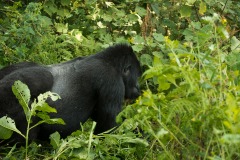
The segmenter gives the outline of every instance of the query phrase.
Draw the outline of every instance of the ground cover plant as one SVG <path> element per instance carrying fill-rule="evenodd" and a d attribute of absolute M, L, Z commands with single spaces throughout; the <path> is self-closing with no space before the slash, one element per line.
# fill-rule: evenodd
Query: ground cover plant
<path fill-rule="evenodd" d="M 93 134 L 96 123 L 90 120 L 86 123 L 79 125 L 79 129 L 63 140 L 57 132 L 50 136 L 49 142 L 32 142 L 27 146 L 17 147 L 4 144 L 4 140 L 0 140 L 0 159 L 135 159 L 240 159 L 240 107 L 239 103 L 240 35 L 239 31 L 240 11 L 239 12 L 240 2 L 236 0 L 186 0 L 182 1 L 156 0 L 146 0 L 100 1 L 60 0 L 8 1 L 2 0 L 0 11 L 0 67 L 24 61 L 32 61 L 44 64 L 51 64 L 69 60 L 78 56 L 83 56 L 96 52 L 113 44 L 121 42 L 129 43 L 137 54 L 143 69 L 144 73 L 140 80 L 143 93 L 137 100 L 131 103 L 126 102 L 124 109 L 117 117 L 120 126 L 111 132 L 97 135 Z"/>

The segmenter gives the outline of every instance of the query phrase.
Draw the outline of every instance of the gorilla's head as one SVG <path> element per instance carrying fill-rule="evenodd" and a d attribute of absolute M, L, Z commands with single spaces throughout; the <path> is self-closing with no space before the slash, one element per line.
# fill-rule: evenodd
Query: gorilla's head
<path fill-rule="evenodd" d="M 125 99 L 136 99 L 139 95 L 140 97 L 140 90 L 139 86 L 138 79 L 141 75 L 142 74 L 139 61 L 138 60 L 131 47 L 129 47 L 128 53 L 123 63 L 124 63 L 122 67 L 122 76 L 125 87 Z"/>
<path fill-rule="evenodd" d="M 135 55 L 131 46 L 124 44 L 119 44 L 108 48 L 99 54 L 100 57 L 107 63 L 111 64 L 119 73 L 122 78 L 125 87 L 125 91 L 124 98 L 127 99 L 135 99 L 140 95 L 140 91 L 138 81 L 138 79 L 141 75 L 140 63 Z"/>

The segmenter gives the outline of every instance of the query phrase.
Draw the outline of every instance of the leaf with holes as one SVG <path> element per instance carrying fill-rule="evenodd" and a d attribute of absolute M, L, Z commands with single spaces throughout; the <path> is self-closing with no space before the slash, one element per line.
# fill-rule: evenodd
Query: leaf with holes
<path fill-rule="evenodd" d="M 12 90 L 14 94 L 23 108 L 25 114 L 28 120 L 30 115 L 30 110 L 28 106 L 30 99 L 30 91 L 26 84 L 25 84 L 18 80 L 19 81 L 15 81 L 13 87 L 12 85 Z"/>
<path fill-rule="evenodd" d="M 6 116 L 5 116 L 1 118 L 0 119 L 0 139 L 9 139 L 12 135 L 14 130 L 16 132 L 25 138 L 25 137 L 16 127 L 14 120 Z"/>

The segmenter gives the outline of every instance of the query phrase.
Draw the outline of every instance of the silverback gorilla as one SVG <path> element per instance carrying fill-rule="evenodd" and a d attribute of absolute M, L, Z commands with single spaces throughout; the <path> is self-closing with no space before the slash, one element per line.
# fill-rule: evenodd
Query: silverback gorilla
<path fill-rule="evenodd" d="M 58 131 L 63 138 L 80 128 L 79 127 L 80 122 L 84 123 L 88 118 L 92 118 L 97 124 L 95 130 L 95 134 L 103 132 L 117 125 L 115 119 L 121 109 L 124 99 L 136 99 L 140 94 L 140 92 L 137 80 L 141 76 L 140 65 L 131 47 L 125 44 L 117 44 L 119 45 L 112 46 L 96 54 L 84 58 L 80 57 L 67 62 L 48 66 L 39 65 L 35 63 L 25 62 L 9 66 L 0 70 L 0 117 L 7 115 L 8 116 L 15 120 L 18 129 L 24 133 L 26 128 L 25 117 L 22 109 L 12 92 L 11 87 L 16 80 L 19 80 L 28 85 L 31 92 L 31 99 L 36 98 L 39 94 L 47 91 L 51 91 L 59 94 L 61 98 L 55 102 L 49 101 L 49 105 L 57 109 L 57 114 L 51 114 L 51 117 L 57 117 L 61 118 L 65 121 L 66 125 L 55 125 L 42 124 L 36 129 L 30 132 L 30 139 L 36 139 L 47 140 L 50 134 L 56 131 Z"/>

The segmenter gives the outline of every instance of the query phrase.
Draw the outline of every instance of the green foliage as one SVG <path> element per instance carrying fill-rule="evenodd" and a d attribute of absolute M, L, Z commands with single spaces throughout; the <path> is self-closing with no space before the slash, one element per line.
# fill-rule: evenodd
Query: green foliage
<path fill-rule="evenodd" d="M 51 19 L 41 14 L 42 5 L 39 3 L 30 3 L 22 14 L 17 10 L 12 10 L 13 8 L 7 8 L 2 11 L 8 18 L 2 19 L 2 24 L 7 24 L 2 27 L 2 31 L 0 39 L 1 40 L 0 47 L 0 56 L 3 57 L 0 61 L 1 65 L 5 65 L 9 63 L 14 63 L 27 60 L 30 61 L 41 62 L 39 63 L 50 64 L 55 63 L 60 61 L 72 59 L 74 55 L 80 54 L 78 46 L 82 40 L 81 32 L 76 29 L 61 35 L 56 35 L 54 29 L 59 30 L 59 26 L 57 23 L 54 25 Z M 11 12 L 14 12 L 14 14 L 10 15 Z"/>
<path fill-rule="evenodd" d="M 155 40 L 162 44 L 161 48 L 168 56 L 167 62 L 160 53 L 154 53 L 154 57 L 146 63 L 149 67 L 144 74 L 144 78 L 148 88 L 138 100 L 135 104 L 127 107 L 119 116 L 124 118 L 122 128 L 124 132 L 130 130 L 143 132 L 153 145 L 151 152 L 156 153 L 155 151 L 163 152 L 171 159 L 178 159 L 205 158 L 209 157 L 214 158 L 220 157 L 224 159 L 233 159 L 239 157 L 239 133 L 240 129 L 239 120 L 239 68 L 230 66 L 239 63 L 239 59 L 230 58 L 235 54 L 235 48 L 229 52 L 225 49 L 237 43 L 238 40 L 233 42 L 230 37 L 222 33 L 227 31 L 214 23 L 219 20 L 216 14 L 211 17 L 205 17 L 206 23 L 204 26 L 194 23 L 182 33 L 185 35 L 185 41 L 182 45 L 180 41 L 173 41 L 166 37 L 164 43 L 162 36 L 154 36 Z M 166 157 L 163 154 L 161 158 Z M 118 121 L 122 121 L 121 117 Z"/>
<path fill-rule="evenodd" d="M 65 139 L 61 139 L 58 132 L 53 133 L 50 137 L 50 142 L 53 148 L 54 148 L 54 152 L 52 153 L 51 158 L 56 159 L 76 158 L 77 159 L 97 159 L 101 158 L 108 159 L 116 159 L 120 158 L 127 159 L 135 159 L 135 157 L 141 157 L 143 149 L 149 145 L 146 140 L 138 138 L 133 133 L 129 133 L 125 135 L 109 134 L 93 135 L 93 131 L 96 124 L 96 122 L 93 122 L 91 129 L 85 130 L 79 130 L 75 132 L 70 136 Z"/>
<path fill-rule="evenodd" d="M 14 131 L 23 136 L 24 137 L 25 137 L 16 127 L 14 120 L 13 120 L 10 118 L 6 116 L 5 116 L 1 118 L 0 119 L 0 139 L 9 139 L 12 135 L 13 131 Z"/>
<path fill-rule="evenodd" d="M 240 65 L 239 61 L 240 45 L 239 23 L 240 19 L 240 2 L 233 0 L 186 0 L 180 1 L 158 0 L 127 0 L 107 2 L 103 1 L 58 0 L 38 0 L 39 3 L 30 3 L 26 1 L 4 3 L 4 7 L 0 8 L 0 67 L 9 64 L 21 61 L 33 61 L 48 64 L 64 61 L 77 56 L 84 56 L 98 51 L 114 43 L 127 42 L 132 45 L 138 56 L 144 71 L 141 83 L 143 94 L 133 104 L 126 106 L 117 119 L 121 124 L 116 130 L 99 135 L 92 135 L 95 124 L 90 121 L 81 126 L 81 130 L 77 131 L 65 139 L 61 138 L 58 132 L 50 136 L 50 147 L 45 145 L 40 146 L 35 143 L 31 143 L 28 148 L 30 158 L 35 159 L 152 159 L 240 159 L 240 143 L 239 74 Z M 37 125 L 44 122 L 53 123 L 47 113 L 56 110 L 51 109 L 44 103 L 45 97 L 35 102 L 34 106 L 44 106 L 42 109 L 38 107 L 31 111 L 29 107 L 23 107 L 28 118 L 32 114 L 43 119 Z M 7 158 L 18 159 L 26 150 L 13 148 L 4 147 L 0 159 L 2 155 Z M 0 119 L 0 137 L 8 138 L 14 129 L 6 130 L 9 126 L 5 123 L 12 121 L 4 117 Z M 22 98 L 27 100 L 28 94 L 23 94 Z M 23 100 L 22 105 L 26 106 Z"/>
<path fill-rule="evenodd" d="M 43 123 L 56 124 L 64 124 L 63 120 L 58 118 L 52 119 L 48 116 L 48 113 L 55 112 L 57 110 L 49 106 L 46 102 L 47 98 L 51 98 L 54 102 L 55 101 L 60 98 L 58 95 L 50 92 L 47 92 L 43 94 L 40 94 L 37 98 L 37 102 L 35 98 L 34 101 L 31 105 L 31 107 L 29 107 L 30 97 L 30 91 L 26 85 L 20 81 L 16 81 L 12 87 L 12 90 L 22 107 L 24 111 L 26 117 L 27 125 L 26 131 L 26 135 L 23 135 L 16 127 L 14 120 L 13 120 L 9 117 L 5 116 L 0 119 L 0 135 L 1 139 L 9 139 L 11 136 L 13 131 L 15 131 L 26 139 L 26 158 L 27 160 L 28 152 L 28 138 L 30 130 L 35 127 Z M 32 122 L 32 118 L 33 116 L 37 116 L 42 119 L 42 120 L 35 124 L 30 126 Z"/>

